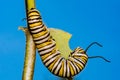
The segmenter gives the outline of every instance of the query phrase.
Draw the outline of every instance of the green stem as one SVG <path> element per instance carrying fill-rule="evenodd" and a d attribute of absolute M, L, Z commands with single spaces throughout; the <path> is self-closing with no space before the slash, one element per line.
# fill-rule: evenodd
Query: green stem
<path fill-rule="evenodd" d="M 27 11 L 31 9 L 31 8 L 35 8 L 35 0 L 25 0 L 26 11 Z M 26 13 L 27 13 L 28 12 L 26 12 Z"/>

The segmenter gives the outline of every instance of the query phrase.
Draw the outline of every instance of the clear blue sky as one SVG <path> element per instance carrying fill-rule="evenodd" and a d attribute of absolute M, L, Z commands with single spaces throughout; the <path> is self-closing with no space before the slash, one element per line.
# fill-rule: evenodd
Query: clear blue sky
<path fill-rule="evenodd" d="M 120 80 L 120 76 L 119 78 L 120 72 L 120 41 L 120 0 L 38 0 L 36 1 L 37 9 L 41 12 L 43 20 L 48 27 L 50 27 L 62 29 L 72 34 L 73 35 L 70 41 L 70 46 L 72 49 L 77 48 L 75 47 L 80 46 L 85 49 L 90 43 L 96 41 L 100 43 L 105 47 L 101 48 L 96 46 L 91 47 L 88 52 L 87 54 L 90 56 L 96 55 L 100 55 L 105 57 L 111 60 L 111 63 L 107 63 L 105 62 L 101 59 L 90 59 L 87 64 L 85 68 L 80 74 L 75 77 L 75 80 Z M 13 0 L 15 1 L 7 0 L 0 0 L 0 8 L 1 6 L 0 15 L 0 80 L 21 80 L 22 76 L 23 65 L 25 52 L 25 37 L 23 32 L 18 30 L 18 26 L 26 26 L 26 21 L 22 21 L 22 19 L 26 17 L 25 15 L 25 11 L 24 0 Z M 50 73 L 44 66 L 42 63 L 40 58 L 38 54 L 37 55 L 35 69 L 34 80 L 58 80 L 58 78 Z"/>

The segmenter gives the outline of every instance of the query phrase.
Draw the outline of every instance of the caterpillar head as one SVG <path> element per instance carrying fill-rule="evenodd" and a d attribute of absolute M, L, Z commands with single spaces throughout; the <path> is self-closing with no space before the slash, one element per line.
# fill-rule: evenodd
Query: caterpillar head
<path fill-rule="evenodd" d="M 74 54 L 86 54 L 86 51 L 83 49 L 79 47 L 77 47 L 72 53 L 71 51 L 71 55 Z"/>

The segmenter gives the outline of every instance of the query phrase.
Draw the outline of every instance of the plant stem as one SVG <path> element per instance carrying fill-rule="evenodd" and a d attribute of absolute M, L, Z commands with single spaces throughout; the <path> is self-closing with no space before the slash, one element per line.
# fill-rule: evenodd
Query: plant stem
<path fill-rule="evenodd" d="M 26 11 L 27 11 L 31 9 L 31 8 L 35 8 L 35 0 L 25 0 Z M 26 13 L 27 13 L 28 12 L 26 12 Z"/>
<path fill-rule="evenodd" d="M 24 67 L 23 71 L 22 80 L 33 80 L 34 68 L 35 62 L 36 52 L 35 54 L 36 50 L 35 45 L 33 41 L 33 39 L 27 28 L 19 27 L 19 29 L 25 32 L 26 36 L 26 49 L 25 54 Z"/>
<path fill-rule="evenodd" d="M 34 45 L 33 39 L 28 29 L 28 28 L 19 27 L 19 29 L 20 29 L 25 32 L 26 36 L 26 49 L 25 54 L 24 67 L 22 76 L 22 80 L 33 80 L 34 68 L 35 64 L 36 52 L 35 43 Z M 30 10 L 31 8 L 35 8 L 35 0 L 25 0 L 26 12 L 26 17 L 28 17 L 27 13 L 29 9 Z M 28 23 L 28 19 L 27 22 L 27 26 L 29 26 Z"/>
<path fill-rule="evenodd" d="M 35 0 L 25 0 L 26 12 L 27 22 L 27 26 L 29 26 L 28 23 L 28 14 L 27 14 L 28 12 L 31 8 L 35 8 Z"/>

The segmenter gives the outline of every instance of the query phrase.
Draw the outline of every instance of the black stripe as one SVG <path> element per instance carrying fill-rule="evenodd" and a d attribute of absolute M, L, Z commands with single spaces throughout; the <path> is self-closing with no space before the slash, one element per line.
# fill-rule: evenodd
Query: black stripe
<path fill-rule="evenodd" d="M 34 20 L 38 20 L 41 19 L 39 20 L 43 19 L 38 15 L 32 15 L 29 17 L 34 16 L 39 16 L 36 18 L 32 18 L 34 19 L 28 18 L 28 21 Z"/>
<path fill-rule="evenodd" d="M 73 59 L 75 59 L 81 63 L 84 65 L 82 66 L 86 66 L 85 65 L 83 62 L 76 58 Z M 83 67 L 83 68 L 84 68 L 85 67 Z"/>
<path fill-rule="evenodd" d="M 43 54 L 40 54 L 40 56 L 43 56 L 47 54 L 53 52 L 51 51 L 48 52 Z M 38 52 L 40 53 L 39 49 Z"/>
<path fill-rule="evenodd" d="M 45 49 L 39 50 L 39 52 L 47 50 L 52 48 L 57 45 L 55 44 L 53 45 L 52 46 Z"/>
<path fill-rule="evenodd" d="M 62 62 L 61 60 L 61 65 L 56 74 L 57 75 L 59 75 L 60 76 L 59 74 L 60 70 L 62 67 Z M 61 76 L 62 77 L 62 74 Z"/>
<path fill-rule="evenodd" d="M 40 45 L 43 43 L 44 43 L 48 42 L 49 38 L 41 42 L 37 42 L 37 40 L 35 41 L 34 39 L 35 45 Z M 42 37 L 41 41 L 43 39 Z M 47 37 L 46 36 L 46 38 L 47 38 Z M 38 39 L 38 41 L 39 41 L 39 40 Z"/>
<path fill-rule="evenodd" d="M 77 72 L 77 74 L 80 72 L 79 70 L 81 69 L 75 64 L 75 62 L 72 62 L 74 65 L 76 69 Z M 76 65 L 76 66 L 75 65 Z M 77 69 L 78 68 L 78 69 Z M 79 70 L 78 69 L 79 69 Z"/>
<path fill-rule="evenodd" d="M 60 61 L 61 62 L 63 58 L 62 57 L 56 66 L 53 70 L 54 75 L 56 73 L 54 73 L 58 65 L 59 63 L 60 65 Z"/>
<path fill-rule="evenodd" d="M 35 9 L 33 10 L 28 11 L 28 15 L 31 13 L 35 12 L 39 14 L 40 14 L 39 11 L 38 11 Z"/>
<path fill-rule="evenodd" d="M 69 60 L 73 65 L 74 66 L 77 73 L 74 74 L 78 74 L 79 70 L 78 72 L 77 69 L 74 63 L 72 62 L 74 61 Z M 75 71 L 74 70 L 74 72 L 75 72 Z"/>
<path fill-rule="evenodd" d="M 79 64 L 75 62 L 75 63 L 78 67 L 80 71 L 78 73 L 82 71 L 82 69 L 78 66 Z"/>
<path fill-rule="evenodd" d="M 40 56 L 43 56 L 47 54 L 53 52 L 51 51 L 48 52 L 43 54 L 40 54 Z M 39 53 L 41 52 L 39 51 L 38 51 Z"/>
<path fill-rule="evenodd" d="M 44 27 L 42 30 L 34 33 L 31 31 L 32 34 L 37 34 L 41 32 L 47 31 L 46 27 L 45 29 Z M 45 34 L 44 33 L 44 35 L 45 35 Z"/>
<path fill-rule="evenodd" d="M 67 69 L 69 69 L 69 71 L 69 72 L 66 73 L 66 77 L 69 77 L 70 76 L 70 71 L 69 67 L 68 62 L 68 60 L 66 60 L 66 69 Z M 68 73 L 69 75 L 69 76 L 67 75 Z M 67 72 L 68 70 L 66 70 Z"/>
<path fill-rule="evenodd" d="M 32 18 L 31 17 L 37 16 L 38 17 L 41 19 L 41 16 L 38 14 L 36 14 L 32 15 L 28 14 L 28 20 Z"/>
<path fill-rule="evenodd" d="M 72 76 L 70 66 L 70 62 L 68 66 L 69 66 L 69 73 L 70 71 L 69 75 L 70 74 L 69 78 L 70 77 Z"/>
<path fill-rule="evenodd" d="M 87 62 L 87 58 L 85 56 L 86 59 L 82 58 Z"/>
<path fill-rule="evenodd" d="M 74 51 L 69 54 L 73 55 L 75 53 L 75 49 Z"/>
<path fill-rule="evenodd" d="M 85 56 L 80 56 L 80 57 L 84 57 L 83 59 L 85 60 L 85 62 L 87 62 L 87 60 L 86 60 L 87 58 Z M 86 59 L 84 59 L 85 57 Z M 83 62 L 84 62 L 84 61 Z"/>
<path fill-rule="evenodd" d="M 73 57 L 84 57 L 81 55 L 73 55 Z M 79 54 L 79 53 L 78 52 L 78 54 Z"/>
<path fill-rule="evenodd" d="M 48 42 L 48 40 L 42 43 L 35 43 L 35 45 L 40 45 L 44 43 Z M 38 50 L 38 52 L 39 52 L 39 51 Z"/>
<path fill-rule="evenodd" d="M 52 62 L 50 63 L 47 65 L 44 66 L 48 67 L 52 64 L 51 63 L 54 63 Z M 59 55 L 58 52 L 56 55 L 52 56 L 52 58 L 53 58 Z M 43 63 L 46 64 L 51 58 L 49 59 Z M 53 52 L 53 54 L 54 54 L 54 53 Z"/>
<path fill-rule="evenodd" d="M 63 57 L 63 73 L 61 77 L 64 77 L 64 68 L 66 59 Z"/>
<path fill-rule="evenodd" d="M 75 75 L 74 67 L 73 69 L 74 65 L 73 67 L 72 64 L 70 60 L 68 60 L 69 62 L 70 67 L 71 66 L 74 73 Z M 71 74 L 72 76 L 72 72 L 70 70 Z"/>
<path fill-rule="evenodd" d="M 30 25 L 33 24 L 41 22 L 43 22 L 39 20 L 39 21 L 34 22 L 30 23 L 28 22 Z"/>
<path fill-rule="evenodd" d="M 65 77 L 67 77 L 67 59 L 65 64 L 66 66 L 66 70 Z"/>
<path fill-rule="evenodd" d="M 43 43 L 48 42 L 49 39 L 48 37 L 49 37 L 49 35 L 43 38 L 38 40 L 34 40 L 34 41 L 36 45 L 39 45 Z M 44 40 L 44 41 L 42 41 L 42 43 L 38 41 Z M 47 40 L 46 38 L 48 38 Z M 46 40 L 44 40 L 45 38 Z"/>
<path fill-rule="evenodd" d="M 32 31 L 36 30 L 40 28 L 43 28 L 44 26 L 44 24 L 41 25 L 43 26 L 33 29 L 29 29 Z"/>
<path fill-rule="evenodd" d="M 34 40 L 36 42 L 44 39 L 50 36 L 50 33 L 48 33 L 47 36 L 43 37 L 42 39 Z"/>
<path fill-rule="evenodd" d="M 83 58 L 86 62 L 88 61 L 86 60 L 88 58 L 85 56 L 79 55 L 75 55 L 72 57 L 85 57 Z M 84 58 L 85 58 L 86 58 L 85 60 Z"/>

